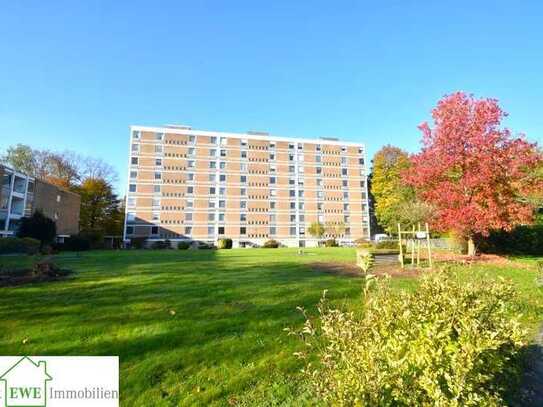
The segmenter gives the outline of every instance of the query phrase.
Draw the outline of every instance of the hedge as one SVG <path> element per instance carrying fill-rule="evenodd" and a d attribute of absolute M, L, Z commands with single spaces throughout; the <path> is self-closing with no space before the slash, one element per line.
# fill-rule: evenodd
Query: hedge
<path fill-rule="evenodd" d="M 0 238 L 0 254 L 15 254 L 20 253 L 32 255 L 38 253 L 40 246 L 40 241 L 36 239 L 26 237 L 22 238 L 17 238 Z"/>
<path fill-rule="evenodd" d="M 479 238 L 477 244 L 479 250 L 484 253 L 503 254 L 543 255 L 543 225 L 533 225 L 531 226 L 518 226 L 510 232 L 501 231 L 493 232 L 486 238 Z"/>

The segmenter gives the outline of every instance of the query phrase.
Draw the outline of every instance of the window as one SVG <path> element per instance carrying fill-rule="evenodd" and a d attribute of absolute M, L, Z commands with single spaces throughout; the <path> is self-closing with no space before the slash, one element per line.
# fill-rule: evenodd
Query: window
<path fill-rule="evenodd" d="M 131 165 L 138 165 L 138 158 L 136 157 L 131 157 Z"/>
<path fill-rule="evenodd" d="M 342 182 L 342 186 L 344 187 L 348 187 L 348 182 L 347 180 L 343 180 Z"/>
<path fill-rule="evenodd" d="M 302 202 L 301 201 L 298 205 L 298 207 L 300 210 L 304 210 L 304 203 Z"/>
<path fill-rule="evenodd" d="M 216 144 L 217 142 L 217 137 L 213 136 L 211 137 L 210 138 L 210 144 Z"/>
<path fill-rule="evenodd" d="M 242 147 L 246 147 L 248 143 L 248 140 L 246 139 L 242 139 L 240 140 L 240 144 Z"/>
<path fill-rule="evenodd" d="M 321 145 L 316 145 L 316 151 L 321 151 Z"/>
<path fill-rule="evenodd" d="M 345 157 L 341 157 L 341 163 L 342 165 L 346 165 L 347 163 L 347 158 Z"/>
<path fill-rule="evenodd" d="M 132 152 L 136 152 L 136 154 L 139 150 L 139 145 L 137 144 L 132 144 L 131 149 Z"/>
<path fill-rule="evenodd" d="M 344 211 L 348 211 L 350 209 L 349 204 L 344 204 L 343 207 L 344 207 Z"/>
<path fill-rule="evenodd" d="M 322 215 L 318 215 L 318 222 L 323 223 L 324 221 L 324 216 Z"/>
<path fill-rule="evenodd" d="M 240 235 L 246 235 L 246 227 L 240 227 Z"/>
<path fill-rule="evenodd" d="M 159 228 L 157 226 L 153 226 L 152 228 L 151 226 L 151 235 L 158 235 L 159 233 Z"/>
<path fill-rule="evenodd" d="M 247 151 L 241 151 L 241 158 L 247 158 Z"/>
<path fill-rule="evenodd" d="M 225 214 L 223 213 L 219 213 L 218 218 L 219 222 L 224 222 L 225 220 Z"/>
<path fill-rule="evenodd" d="M 190 226 L 186 226 L 185 229 L 185 234 L 187 235 L 191 235 L 192 233 L 192 227 Z"/>
<path fill-rule="evenodd" d="M 246 209 L 247 207 L 247 202 L 245 201 L 240 201 L 240 209 Z"/>
<path fill-rule="evenodd" d="M 27 190 L 28 193 L 33 193 L 34 191 L 34 182 L 32 181 L 28 181 Z"/>
<path fill-rule="evenodd" d="M 342 175 L 346 176 L 347 174 L 347 170 L 348 169 L 344 168 L 342 170 Z"/>
<path fill-rule="evenodd" d="M 136 192 L 136 184 L 130 184 L 129 187 L 129 192 Z"/>
<path fill-rule="evenodd" d="M 298 192 L 298 196 L 300 197 L 304 197 L 304 192 L 303 190 L 299 190 Z"/>
<path fill-rule="evenodd" d="M 190 181 L 194 181 L 194 173 L 187 173 L 187 180 Z"/>
<path fill-rule="evenodd" d="M 159 185 L 154 185 L 153 188 L 154 193 L 160 193 L 161 191 L 161 186 Z"/>
<path fill-rule="evenodd" d="M 126 230 L 126 234 L 128 235 L 132 235 L 134 232 L 134 227 L 132 226 L 127 226 Z"/>
<path fill-rule="evenodd" d="M 140 131 L 133 131 L 132 133 L 132 137 L 135 139 L 140 139 Z"/>
<path fill-rule="evenodd" d="M 277 191 L 275 189 L 271 189 L 273 190 L 270 190 L 270 196 L 275 197 L 277 195 Z"/>
<path fill-rule="evenodd" d="M 271 201 L 270 204 L 270 209 L 275 209 L 276 207 L 276 203 L 275 201 Z"/>
<path fill-rule="evenodd" d="M 362 158 L 359 159 L 359 164 L 362 165 L 364 165 L 364 159 Z"/>
<path fill-rule="evenodd" d="M 225 169 L 226 167 L 226 162 L 220 162 L 220 169 Z"/>
<path fill-rule="evenodd" d="M 209 194 L 211 195 L 215 195 L 216 193 L 216 188 L 214 187 L 210 187 L 209 190 Z"/>
<path fill-rule="evenodd" d="M 247 219 L 247 215 L 243 213 L 241 214 L 240 215 L 240 220 L 241 222 L 245 222 Z"/>
<path fill-rule="evenodd" d="M 276 235 L 276 227 L 272 227 L 274 226 L 270 227 L 269 232 L 270 235 Z"/>
<path fill-rule="evenodd" d="M 270 177 L 269 182 L 271 184 L 275 184 L 276 182 L 276 177 Z"/>
<path fill-rule="evenodd" d="M 323 185 L 323 180 L 321 179 L 317 179 L 316 182 L 317 186 L 322 187 Z"/>
<path fill-rule="evenodd" d="M 132 222 L 135 221 L 136 217 L 136 213 L 134 212 L 128 212 L 127 215 L 127 220 L 128 222 Z"/>
<path fill-rule="evenodd" d="M 343 195 L 344 198 L 348 198 L 349 197 L 349 193 L 348 192 L 344 192 Z"/>
<path fill-rule="evenodd" d="M 294 173 L 295 171 L 295 166 L 290 165 L 288 168 L 288 170 L 290 173 Z"/>
<path fill-rule="evenodd" d="M 243 163 L 241 164 L 240 165 L 240 171 L 242 172 L 246 172 L 247 170 L 247 164 Z M 270 167 L 270 172 L 272 172 L 272 170 Z"/>
<path fill-rule="evenodd" d="M 191 144 L 194 144 L 196 139 L 194 135 L 190 135 L 188 138 L 188 142 Z"/>
<path fill-rule="evenodd" d="M 322 175 L 322 169 L 321 167 L 317 167 L 316 170 L 316 174 L 320 175 L 321 173 Z"/>
<path fill-rule="evenodd" d="M 214 161 L 210 161 L 209 164 L 209 168 L 214 169 L 216 168 L 216 162 Z"/>
<path fill-rule="evenodd" d="M 294 144 L 289 144 L 288 147 L 290 149 L 294 149 L 295 148 Z"/>
<path fill-rule="evenodd" d="M 195 162 L 194 160 L 191 160 L 187 161 L 187 167 L 190 168 L 194 168 L 195 166 Z"/>
<path fill-rule="evenodd" d="M 215 221 L 215 214 L 213 213 L 209 213 L 208 216 L 208 221 Z"/>
<path fill-rule="evenodd" d="M 292 236 L 296 236 L 297 232 L 296 231 L 296 227 L 290 227 L 289 230 L 290 235 Z"/>
<path fill-rule="evenodd" d="M 136 206 L 136 198 L 132 197 L 128 197 L 127 200 L 127 206 L 132 207 Z"/>
<path fill-rule="evenodd" d="M 225 227 L 223 226 L 219 226 L 218 229 L 218 234 L 220 235 L 224 235 L 225 233 Z"/>
<path fill-rule="evenodd" d="M 274 142 L 270 142 L 269 144 L 269 148 L 271 149 L 275 149 L 276 145 L 276 143 Z"/>
<path fill-rule="evenodd" d="M 220 179 L 219 177 L 220 182 L 226 182 L 226 175 L 224 174 L 220 174 Z"/>
<path fill-rule="evenodd" d="M 319 199 L 323 199 L 324 197 L 324 193 L 321 191 L 317 191 L 317 198 Z"/>
<path fill-rule="evenodd" d="M 290 217 L 290 222 L 296 222 L 296 216 L 295 214 L 291 214 Z"/>
<path fill-rule="evenodd" d="M 321 163 L 321 156 L 315 156 L 315 160 L 317 163 Z"/>
<path fill-rule="evenodd" d="M 247 192 L 246 188 L 241 188 L 240 190 L 240 194 L 241 196 L 245 196 L 247 193 Z"/>
<path fill-rule="evenodd" d="M 219 195 L 222 195 L 220 196 L 224 195 L 226 190 L 225 187 L 220 187 L 219 190 Z"/>
<path fill-rule="evenodd" d="M 270 153 L 269 158 L 271 160 L 275 160 L 275 154 L 274 153 Z"/>
<path fill-rule="evenodd" d="M 317 209 L 318 211 L 322 211 L 323 209 L 323 205 L 322 203 L 318 203 L 317 205 Z"/>
<path fill-rule="evenodd" d="M 195 148 L 191 147 L 189 148 L 188 149 L 187 153 L 189 156 L 193 156 L 195 153 Z"/>
<path fill-rule="evenodd" d="M 194 187 L 192 186 L 188 186 L 187 189 L 187 194 L 193 194 L 194 190 Z"/>
<path fill-rule="evenodd" d="M 305 222 L 305 215 L 299 215 L 299 222 Z"/>
<path fill-rule="evenodd" d="M 160 213 L 158 212 L 153 212 L 152 215 L 152 221 L 158 221 L 160 218 Z"/>
<path fill-rule="evenodd" d="M 275 222 L 276 220 L 276 215 L 274 214 L 270 214 L 269 217 L 269 221 L 271 222 Z"/>
<path fill-rule="evenodd" d="M 155 172 L 154 175 L 154 179 L 156 180 L 160 180 L 161 178 L 161 173 L 159 172 Z"/>
<path fill-rule="evenodd" d="M 162 166 L 162 159 L 155 159 L 155 165 L 158 166 Z"/>
<path fill-rule="evenodd" d="M 297 146 L 298 150 L 303 150 L 303 144 L 299 143 Z"/>
<path fill-rule="evenodd" d="M 291 197 L 295 197 L 295 190 L 289 190 L 289 196 Z"/>
<path fill-rule="evenodd" d="M 189 208 L 193 208 L 194 204 L 193 200 L 187 200 L 186 203 L 186 207 Z"/>
<path fill-rule="evenodd" d="M 295 185 L 295 180 L 294 178 L 290 178 L 289 181 L 289 185 Z"/>
<path fill-rule="evenodd" d="M 299 231 L 300 235 L 305 235 L 305 227 L 300 227 Z"/>
<path fill-rule="evenodd" d="M 158 207 L 160 206 L 160 202 L 161 202 L 159 198 L 152 198 L 152 206 L 154 207 Z"/>
<path fill-rule="evenodd" d="M 185 214 L 185 221 L 192 221 L 193 219 L 193 214 L 190 212 L 186 213 Z"/>
<path fill-rule="evenodd" d="M 363 149 L 361 148 L 359 148 L 358 151 L 359 154 L 363 154 Z"/>
<path fill-rule="evenodd" d="M 155 153 L 162 153 L 163 151 L 163 146 L 161 145 L 155 145 Z"/>
<path fill-rule="evenodd" d="M 296 207 L 296 203 L 294 202 L 290 202 L 290 209 L 295 209 Z"/>
<path fill-rule="evenodd" d="M 346 146 L 342 146 L 341 149 L 342 152 L 346 152 L 347 149 Z"/>
<path fill-rule="evenodd" d="M 240 182 L 242 183 L 246 183 L 247 181 L 247 176 L 243 175 L 241 176 L 240 177 Z"/>
<path fill-rule="evenodd" d="M 294 155 L 293 154 L 289 154 L 289 161 L 294 161 Z"/>
<path fill-rule="evenodd" d="M 164 134 L 162 133 L 155 133 L 155 139 L 159 141 L 163 140 L 163 138 Z"/>
<path fill-rule="evenodd" d="M 227 201 L 223 200 L 219 200 L 219 208 L 225 208 L 225 202 Z"/>
<path fill-rule="evenodd" d="M 215 201 L 211 200 L 213 201 L 209 201 L 208 203 L 208 207 L 211 208 L 215 208 Z"/>
<path fill-rule="evenodd" d="M 214 235 L 215 231 L 215 230 L 214 226 L 208 226 L 208 235 Z"/>
<path fill-rule="evenodd" d="M 226 145 L 227 143 L 227 138 L 223 137 L 221 137 L 220 140 L 220 144 L 222 145 Z"/>
<path fill-rule="evenodd" d="M 216 155 L 217 150 L 215 149 L 210 149 L 209 152 L 209 156 L 215 157 Z"/>
<path fill-rule="evenodd" d="M 214 182 L 216 181 L 216 174 L 209 174 L 209 181 Z"/>

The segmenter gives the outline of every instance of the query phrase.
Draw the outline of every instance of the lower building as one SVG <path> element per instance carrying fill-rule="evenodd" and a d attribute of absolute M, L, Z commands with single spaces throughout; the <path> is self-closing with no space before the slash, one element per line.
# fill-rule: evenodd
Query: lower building
<path fill-rule="evenodd" d="M 15 235 L 22 217 L 31 215 L 34 211 L 39 210 L 55 221 L 57 228 L 57 234 L 60 239 L 79 233 L 80 195 L 22 173 L 5 166 L 0 165 L 0 237 L 7 237 Z"/>

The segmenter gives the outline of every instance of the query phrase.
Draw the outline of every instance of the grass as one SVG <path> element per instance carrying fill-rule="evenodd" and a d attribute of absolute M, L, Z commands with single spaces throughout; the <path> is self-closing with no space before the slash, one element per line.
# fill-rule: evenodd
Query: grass
<path fill-rule="evenodd" d="M 286 335 L 282 329 L 303 323 L 303 317 L 295 308 L 301 306 L 313 312 L 324 289 L 328 290 L 328 297 L 339 305 L 354 306 L 360 297 L 362 279 L 314 271 L 309 264 L 313 262 L 355 262 L 355 250 L 345 248 L 306 249 L 304 255 L 298 255 L 298 249 L 259 249 L 212 251 L 159 251 L 89 252 L 81 255 L 63 254 L 55 259 L 61 266 L 77 272 L 73 277 L 65 281 L 0 289 L 0 319 L 2 323 L 0 339 L 0 355 L 119 355 L 121 362 L 121 404 L 131 406 L 228 405 L 244 399 L 253 400 L 269 399 L 266 406 L 273 402 L 299 405 L 296 376 L 301 366 L 292 355 L 301 345 L 297 340 Z M 533 259 L 521 259 L 518 266 L 493 267 L 479 266 L 463 270 L 464 278 L 495 278 L 499 276 L 512 279 L 519 290 L 519 303 L 524 313 L 524 323 L 533 330 L 543 318 L 543 291 L 534 284 L 536 274 Z M 418 283 L 413 279 L 395 279 L 392 284 L 399 289 L 412 289 Z M 0 263 L 12 266 L 22 259 L 12 257 L 0 257 Z"/>

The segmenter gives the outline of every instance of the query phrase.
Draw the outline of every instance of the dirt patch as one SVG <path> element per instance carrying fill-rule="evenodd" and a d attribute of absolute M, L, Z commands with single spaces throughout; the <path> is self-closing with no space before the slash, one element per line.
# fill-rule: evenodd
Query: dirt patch
<path fill-rule="evenodd" d="M 510 264 L 512 262 L 507 258 L 502 256 L 490 254 L 479 254 L 475 256 L 470 256 L 457 254 L 453 253 L 443 252 L 432 253 L 432 257 L 435 261 L 442 262 L 454 262 L 463 264 L 467 265 L 476 264 L 489 264 L 505 266 Z"/>
<path fill-rule="evenodd" d="M 352 277 L 361 277 L 362 273 L 360 268 L 353 264 L 343 263 L 321 262 L 310 263 L 311 268 L 316 271 Z M 385 265 L 377 265 L 371 269 L 370 273 L 374 275 L 381 276 L 388 275 L 395 278 L 416 277 L 429 270 L 427 269 L 419 269 L 407 267 L 403 269 L 398 265 L 387 264 Z"/>
<path fill-rule="evenodd" d="M 39 282 L 46 282 L 57 281 L 65 279 L 73 273 L 69 270 L 59 269 L 55 264 L 48 262 L 38 262 L 30 269 L 17 269 L 13 270 L 5 269 L 0 270 L 0 287 L 16 286 Z"/>

